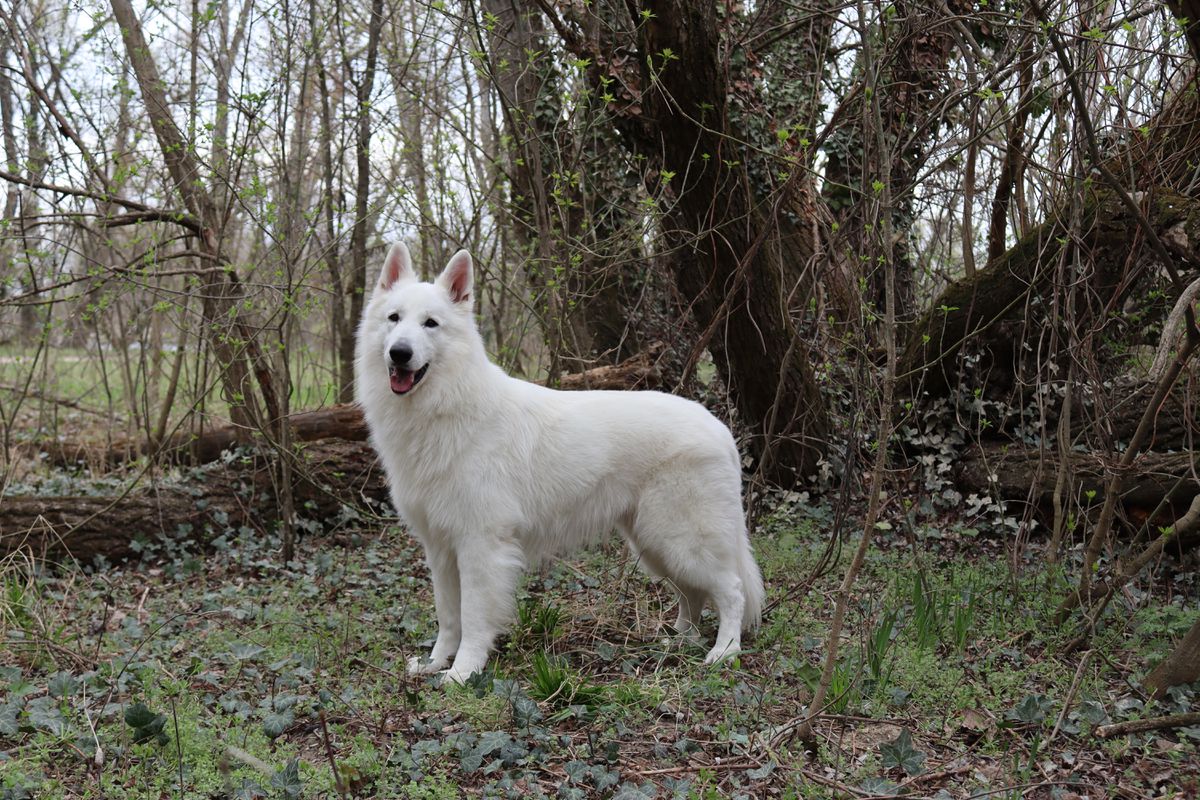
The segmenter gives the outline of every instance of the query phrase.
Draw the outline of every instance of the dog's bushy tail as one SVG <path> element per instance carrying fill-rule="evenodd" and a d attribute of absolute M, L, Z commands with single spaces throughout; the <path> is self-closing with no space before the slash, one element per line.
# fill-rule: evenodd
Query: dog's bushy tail
<path fill-rule="evenodd" d="M 765 596 L 765 589 L 761 573 L 753 554 L 747 534 L 743 530 L 742 541 L 743 545 L 740 552 L 739 575 L 742 583 L 744 595 L 743 630 L 755 630 L 760 626 L 763 603 Z"/>

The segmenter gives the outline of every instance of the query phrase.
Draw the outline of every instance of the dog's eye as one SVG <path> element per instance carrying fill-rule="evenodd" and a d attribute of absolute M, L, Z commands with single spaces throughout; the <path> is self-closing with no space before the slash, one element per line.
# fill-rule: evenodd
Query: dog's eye
<path fill-rule="evenodd" d="M 431 328 L 435 328 L 439 326 L 438 321 L 432 318 L 429 318 L 423 323 L 424 327 Z"/>
<path fill-rule="evenodd" d="M 399 322 L 400 316 L 398 312 L 394 312 L 389 314 L 387 318 L 391 323 Z"/>

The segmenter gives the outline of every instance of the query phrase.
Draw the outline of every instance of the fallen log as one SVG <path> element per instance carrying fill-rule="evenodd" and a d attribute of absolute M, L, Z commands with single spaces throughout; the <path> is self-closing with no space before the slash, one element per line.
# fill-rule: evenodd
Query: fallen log
<path fill-rule="evenodd" d="M 7 496 L 0 499 L 0 558 L 19 549 L 50 560 L 73 560 L 89 565 L 98 555 L 113 561 L 126 559 L 137 552 L 137 543 L 163 538 L 185 538 L 202 546 L 223 534 L 249 529 L 262 536 L 273 532 L 280 518 L 274 487 L 275 470 L 266 458 L 251 454 L 189 470 L 169 482 L 135 488 L 121 496 Z M 378 513 L 388 498 L 385 479 L 370 448 L 361 443 L 330 441 L 307 444 L 295 457 L 293 496 L 297 517 L 309 527 L 331 528 L 358 515 Z"/>
<path fill-rule="evenodd" d="M 1163 697 L 1171 686 L 1192 684 L 1200 678 L 1200 619 L 1197 619 L 1172 652 L 1151 671 L 1143 683 L 1156 699 Z M 1195 720 L 1186 724 L 1200 724 L 1200 717 Z"/>
<path fill-rule="evenodd" d="M 1158 407 L 1144 447 L 1153 451 L 1189 450 L 1200 433 L 1200 420 L 1197 403 L 1187 380 L 1181 380 Z M 1080 418 L 1073 422 L 1073 430 L 1085 430 L 1090 426 L 1111 431 L 1111 438 L 1121 442 L 1129 442 L 1135 433 L 1147 404 L 1151 402 L 1156 386 L 1149 383 L 1128 386 L 1124 389 L 1126 396 L 1107 413 L 1096 413 L 1085 405 L 1078 409 Z"/>
<path fill-rule="evenodd" d="M 1023 317 L 1031 298 L 1042 297 L 1058 289 L 1054 267 L 1066 242 L 1073 241 L 1061 221 L 1070 217 L 1065 211 L 1027 233 L 1009 250 L 972 275 L 951 284 L 907 330 L 898 368 L 899 392 L 910 397 L 920 388 L 934 396 L 946 396 L 961 382 L 959 356 L 966 345 L 983 343 L 988 367 L 1011 376 L 1015 339 L 1000 323 Z M 1108 306 L 1116 303 L 1137 284 L 1125 270 L 1141 241 L 1138 222 L 1110 190 L 1093 188 L 1083 195 L 1080 247 L 1084 247 L 1093 265 L 1089 286 Z M 1144 211 L 1160 236 L 1172 242 L 1188 243 L 1182 249 L 1191 255 L 1191 242 L 1200 241 L 1200 204 L 1190 197 L 1163 190 L 1144 197 Z M 1074 322 L 1082 326 L 1088 318 L 1081 309 Z"/>
<path fill-rule="evenodd" d="M 38 442 L 31 445 L 50 463 L 56 466 L 88 465 L 114 467 L 141 456 L 156 456 L 164 463 L 180 465 L 210 463 L 232 448 L 253 444 L 258 432 L 231 425 L 207 430 L 200 434 L 186 432 L 173 435 L 161 443 L 121 441 L 107 448 L 76 442 Z M 647 350 L 616 365 L 608 365 L 561 376 L 558 388 L 565 390 L 623 390 L 656 388 L 662 378 L 656 363 L 661 347 L 650 346 Z M 293 442 L 311 442 L 332 439 L 348 441 L 366 441 L 367 431 L 361 411 L 355 404 L 338 404 L 322 409 L 295 413 L 288 417 Z"/>
<path fill-rule="evenodd" d="M 1059 464 L 1057 455 L 1052 451 L 997 444 L 972 447 L 956 467 L 955 482 L 962 490 L 991 494 L 1005 500 L 1027 501 L 1048 507 L 1052 501 Z M 1124 505 L 1152 509 L 1164 501 L 1185 506 L 1200 493 L 1200 458 L 1195 451 L 1147 452 L 1137 458 L 1132 467 L 1135 477 L 1128 482 L 1128 489 L 1121 499 Z M 1070 497 L 1086 500 L 1086 493 L 1094 491 L 1096 499 L 1103 496 L 1105 475 L 1118 461 L 1117 457 L 1105 457 L 1092 453 L 1072 453 L 1069 466 L 1073 481 Z"/>

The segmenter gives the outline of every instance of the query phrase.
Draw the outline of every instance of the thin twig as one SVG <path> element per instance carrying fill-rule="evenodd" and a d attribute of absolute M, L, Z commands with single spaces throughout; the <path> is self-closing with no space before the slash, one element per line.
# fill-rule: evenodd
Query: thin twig
<path fill-rule="evenodd" d="M 742 762 L 727 762 L 707 764 L 688 764 L 675 767 L 638 771 L 633 773 L 641 777 L 695 772 L 699 770 L 727 771 L 746 770 L 758 768 L 763 765 L 750 761 Z"/>
<path fill-rule="evenodd" d="M 347 797 L 347 788 L 343 783 L 340 777 L 335 756 L 333 751 L 324 708 L 318 709 L 318 717 L 322 735 L 325 752 L 329 761 L 334 781 L 334 785 L 339 794 Z"/>
<path fill-rule="evenodd" d="M 1200 725 L 1200 712 L 1190 712 L 1138 720 L 1134 720 L 1096 727 L 1095 734 L 1101 738 L 1109 738 L 1122 735 L 1165 729 L 1171 729 L 1195 725 Z"/>
<path fill-rule="evenodd" d="M 1073 680 L 1051 734 L 1045 743 L 1046 749 L 1055 740 L 1070 709 L 1083 677 L 1085 671 L 1090 661 L 1094 651 L 1088 650 L 1083 656 L 1076 670 Z"/>
<path fill-rule="evenodd" d="M 258 771 L 262 774 L 269 777 L 274 775 L 274 770 L 270 765 L 239 747 L 232 745 L 227 745 L 225 749 L 226 755 Z"/>

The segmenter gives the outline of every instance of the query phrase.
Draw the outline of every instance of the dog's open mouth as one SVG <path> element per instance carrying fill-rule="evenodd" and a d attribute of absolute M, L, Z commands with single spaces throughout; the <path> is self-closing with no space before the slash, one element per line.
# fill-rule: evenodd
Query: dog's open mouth
<path fill-rule="evenodd" d="M 429 365 L 427 364 L 416 371 L 403 369 L 393 365 L 389 366 L 390 387 L 395 394 L 400 395 L 408 393 L 420 382 L 427 372 Z"/>

